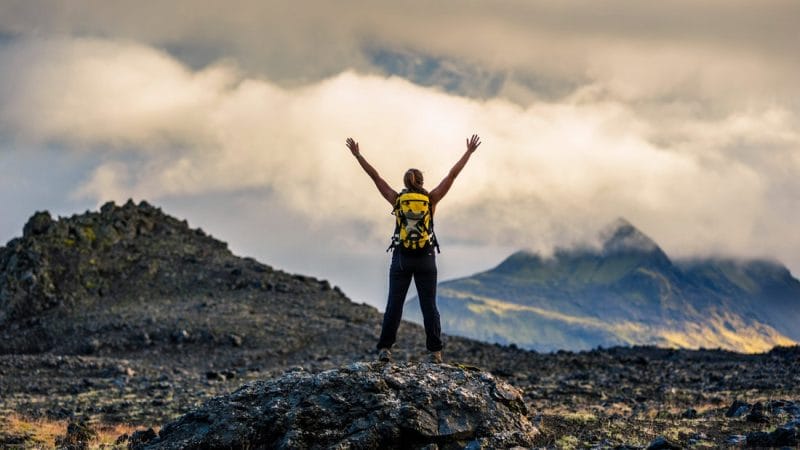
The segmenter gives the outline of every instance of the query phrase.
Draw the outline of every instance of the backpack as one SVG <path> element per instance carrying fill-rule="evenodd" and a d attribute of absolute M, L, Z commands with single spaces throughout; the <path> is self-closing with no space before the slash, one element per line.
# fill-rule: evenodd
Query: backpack
<path fill-rule="evenodd" d="M 433 244 L 439 253 L 439 247 L 433 229 L 433 222 L 430 205 L 429 197 L 424 194 L 402 190 L 398 196 L 392 213 L 396 218 L 396 225 L 391 244 L 387 251 L 397 248 L 404 250 L 422 250 Z"/>

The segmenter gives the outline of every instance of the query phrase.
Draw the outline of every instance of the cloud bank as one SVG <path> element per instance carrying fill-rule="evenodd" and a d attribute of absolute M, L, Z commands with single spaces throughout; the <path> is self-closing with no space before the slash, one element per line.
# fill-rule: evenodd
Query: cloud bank
<path fill-rule="evenodd" d="M 406 167 L 421 167 L 431 184 L 439 180 L 464 151 L 463 137 L 479 131 L 484 142 L 444 203 L 441 225 L 452 239 L 468 243 L 522 246 L 546 252 L 554 247 L 583 242 L 614 217 L 625 216 L 677 252 L 769 253 L 783 246 L 782 222 L 792 223 L 794 212 L 784 211 L 785 217 L 769 217 L 768 211 L 778 211 L 774 203 L 790 202 L 798 187 L 781 185 L 800 167 L 797 152 L 800 143 L 792 112 L 775 106 L 698 122 L 654 122 L 623 101 L 588 95 L 583 89 L 558 101 L 537 101 L 525 107 L 504 99 L 477 100 L 415 85 L 403 79 L 346 71 L 318 82 L 297 87 L 283 87 L 266 79 L 247 76 L 230 62 L 193 70 L 161 50 L 128 41 L 80 38 L 22 40 L 3 49 L 0 59 L 6 81 L 2 94 L 3 133 L 23 142 L 60 143 L 66 150 L 99 161 L 90 178 L 76 188 L 72 194 L 96 200 L 182 196 L 265 188 L 311 221 L 364 224 L 373 239 L 385 238 L 388 208 L 342 144 L 349 135 L 360 141 L 363 153 L 398 190 Z M 685 137 L 665 142 L 657 138 L 666 135 Z M 751 146 L 762 147 L 758 155 L 748 150 Z"/>

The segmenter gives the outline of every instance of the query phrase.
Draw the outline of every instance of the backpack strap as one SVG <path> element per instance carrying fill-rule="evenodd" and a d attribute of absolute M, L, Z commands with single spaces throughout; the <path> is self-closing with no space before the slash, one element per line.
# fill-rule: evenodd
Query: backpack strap
<path fill-rule="evenodd" d="M 436 237 L 434 224 L 433 221 L 433 216 L 431 213 L 430 226 L 431 237 L 430 240 L 431 244 L 436 248 L 437 254 L 440 253 L 440 249 L 437 237 Z"/>
<path fill-rule="evenodd" d="M 438 240 L 435 233 L 435 229 L 432 211 L 431 210 L 430 217 L 430 244 L 436 249 L 437 253 L 441 253 L 439 245 Z"/>
<path fill-rule="evenodd" d="M 386 250 L 386 252 L 394 251 L 394 249 L 398 246 L 399 242 L 400 230 L 400 224 L 397 218 L 397 212 L 399 208 L 401 195 L 402 195 L 408 191 L 404 188 L 398 195 L 395 202 L 393 210 L 390 213 L 396 217 L 395 222 L 395 229 L 391 238 L 390 246 Z"/>

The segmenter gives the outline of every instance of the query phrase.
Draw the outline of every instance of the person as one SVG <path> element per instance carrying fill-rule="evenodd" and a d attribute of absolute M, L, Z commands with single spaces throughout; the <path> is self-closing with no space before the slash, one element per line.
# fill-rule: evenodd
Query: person
<path fill-rule="evenodd" d="M 408 169 L 403 178 L 405 189 L 399 193 L 392 188 L 366 160 L 361 153 L 357 142 L 351 138 L 347 138 L 346 145 L 368 176 L 372 179 L 381 195 L 393 206 L 395 216 L 399 213 L 398 199 L 407 193 L 422 194 L 423 198 L 427 197 L 431 224 L 430 235 L 419 248 L 407 248 L 403 245 L 397 245 L 397 230 L 393 239 L 393 251 L 389 274 L 389 291 L 379 340 L 377 344 L 378 358 L 382 361 L 391 361 L 391 347 L 395 342 L 402 315 L 403 306 L 411 280 L 414 279 L 423 316 L 429 362 L 441 363 L 443 344 L 441 337 L 440 317 L 436 303 L 437 270 L 434 249 L 438 248 L 432 228 L 432 219 L 439 203 L 448 192 L 454 181 L 481 143 L 478 134 L 473 134 L 466 142 L 466 151 L 437 186 L 429 192 L 423 188 L 423 173 L 416 169 Z"/>

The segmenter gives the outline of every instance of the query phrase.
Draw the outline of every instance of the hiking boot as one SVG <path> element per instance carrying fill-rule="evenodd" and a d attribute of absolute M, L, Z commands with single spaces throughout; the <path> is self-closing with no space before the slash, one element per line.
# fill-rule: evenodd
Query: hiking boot
<path fill-rule="evenodd" d="M 435 364 L 440 364 L 443 362 L 442 353 L 441 351 L 432 351 L 434 352 L 429 352 L 428 357 L 428 362 Z"/>
<path fill-rule="evenodd" d="M 392 359 L 391 355 L 391 351 L 387 348 L 381 348 L 383 349 L 379 349 L 378 356 L 378 360 L 382 362 L 390 362 Z"/>

